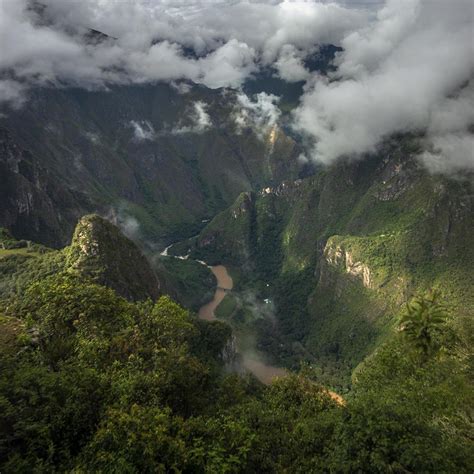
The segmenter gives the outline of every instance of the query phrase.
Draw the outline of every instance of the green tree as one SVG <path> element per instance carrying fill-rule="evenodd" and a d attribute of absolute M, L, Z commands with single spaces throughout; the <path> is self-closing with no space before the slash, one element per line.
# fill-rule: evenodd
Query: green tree
<path fill-rule="evenodd" d="M 93 438 L 82 454 L 74 472 L 82 473 L 93 472 L 147 473 L 178 472 L 186 456 L 186 445 L 179 435 L 179 430 L 182 423 L 181 418 L 173 417 L 170 410 L 165 408 L 145 407 L 134 405 L 127 411 L 111 409 L 99 427 Z"/>
<path fill-rule="evenodd" d="M 412 346 L 424 356 L 427 357 L 434 353 L 438 347 L 436 343 L 436 335 L 440 333 L 441 328 L 445 322 L 447 315 L 445 307 L 440 303 L 439 299 L 440 295 L 438 291 L 433 291 L 426 295 L 420 295 L 415 297 L 407 306 L 406 311 L 402 316 L 400 320 L 400 329 Z"/>

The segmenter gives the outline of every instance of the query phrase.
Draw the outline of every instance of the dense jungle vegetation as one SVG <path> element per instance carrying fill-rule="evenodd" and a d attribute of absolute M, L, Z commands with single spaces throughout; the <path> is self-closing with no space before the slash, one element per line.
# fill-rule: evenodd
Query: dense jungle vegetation
<path fill-rule="evenodd" d="M 472 400 L 473 353 L 469 343 L 473 338 L 474 327 L 468 318 L 456 318 L 436 293 L 415 298 L 400 321 L 400 330 L 359 367 L 353 376 L 353 386 L 342 404 L 332 399 L 316 379 L 314 369 L 304 365 L 300 371 L 265 387 L 249 375 L 228 372 L 223 352 L 231 337 L 229 326 L 220 322 L 203 322 L 165 296 L 156 301 L 129 302 L 110 289 L 63 270 L 23 286 L 20 291 L 2 301 L 0 339 L 0 472 L 327 472 L 470 472 L 473 465 Z"/>

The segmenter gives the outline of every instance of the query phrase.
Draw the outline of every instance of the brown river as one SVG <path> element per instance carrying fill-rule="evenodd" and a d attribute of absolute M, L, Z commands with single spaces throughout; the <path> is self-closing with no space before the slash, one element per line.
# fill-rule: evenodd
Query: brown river
<path fill-rule="evenodd" d="M 225 296 L 226 292 L 232 290 L 233 286 L 233 281 L 224 265 L 210 267 L 217 280 L 217 287 L 213 299 L 208 303 L 201 307 L 198 314 L 200 318 L 208 321 L 216 319 L 214 312 Z M 275 377 L 283 376 L 287 373 L 285 369 L 267 364 L 261 361 L 258 357 L 250 355 L 243 354 L 242 359 L 244 367 L 258 378 L 263 384 L 270 384 Z"/>

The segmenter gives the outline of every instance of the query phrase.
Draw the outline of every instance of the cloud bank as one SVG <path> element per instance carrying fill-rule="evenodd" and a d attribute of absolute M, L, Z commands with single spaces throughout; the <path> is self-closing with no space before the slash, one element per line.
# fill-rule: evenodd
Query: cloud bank
<path fill-rule="evenodd" d="M 140 0 L 120 2 L 99 0 L 68 1 L 60 0 L 3 0 L 0 4 L 0 44 L 5 45 L 0 56 L 0 74 L 24 88 L 27 84 L 42 85 L 76 85 L 93 88 L 113 83 L 134 83 L 186 79 L 212 88 L 237 87 L 261 65 L 275 62 L 286 44 L 302 50 L 307 50 L 320 43 L 339 42 L 347 32 L 364 23 L 366 15 L 335 3 L 327 4 L 316 2 L 256 2 Z M 0 82 L 0 100 L 14 100 L 17 94 L 10 83 Z M 91 35 L 91 28 L 110 36 Z"/>
<path fill-rule="evenodd" d="M 471 1 L 457 0 L 451 2 L 412 0 L 389 0 L 378 12 L 374 21 L 365 28 L 350 33 L 341 42 L 344 51 L 337 59 L 337 71 L 328 78 L 313 77 L 299 107 L 295 113 L 296 128 L 314 139 L 313 158 L 328 164 L 341 156 L 348 156 L 373 151 L 383 138 L 394 133 L 413 131 L 425 134 L 428 151 L 423 156 L 424 163 L 438 170 L 469 167 L 474 169 L 473 142 L 469 129 L 474 123 L 474 91 L 472 79 L 474 70 L 473 35 L 473 7 Z"/>
<path fill-rule="evenodd" d="M 4 46 L 0 58 L 0 101 L 19 105 L 31 86 L 105 88 L 109 85 L 166 81 L 176 86 L 180 93 L 187 93 L 191 81 L 212 88 L 229 87 L 238 88 L 262 67 L 272 66 L 281 79 L 288 82 L 305 81 L 305 92 L 293 116 L 293 127 L 313 146 L 306 155 L 319 162 L 330 163 L 342 156 L 357 156 L 374 150 L 385 137 L 402 132 L 414 132 L 424 137 L 425 145 L 422 161 L 434 170 L 445 171 L 474 167 L 472 130 L 474 122 L 474 95 L 473 8 L 471 0 L 304 1 L 150 0 L 123 1 L 95 0 L 72 1 L 56 0 L 3 0 L 0 4 L 0 44 Z M 250 124 L 264 128 L 275 124 L 279 116 L 278 97 L 261 94 L 252 99 L 239 94 L 234 118 L 241 127 Z M 334 71 L 323 77 L 308 70 L 304 63 L 321 45 L 330 43 L 344 48 L 336 58 Z M 194 124 L 179 124 L 175 131 L 198 131 L 210 126 L 205 106 L 198 105 L 189 113 Z M 154 133 L 138 122 L 139 127 L 132 124 L 137 139 L 150 139 Z M 91 32 L 91 28 L 107 35 Z"/>

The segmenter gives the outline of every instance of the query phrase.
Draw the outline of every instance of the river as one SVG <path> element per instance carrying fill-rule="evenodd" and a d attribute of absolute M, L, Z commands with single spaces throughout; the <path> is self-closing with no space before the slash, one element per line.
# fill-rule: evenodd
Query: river
<path fill-rule="evenodd" d="M 221 265 L 213 266 L 209 266 L 205 262 L 197 260 L 201 264 L 208 266 L 215 276 L 217 280 L 217 286 L 212 300 L 201 307 L 198 313 L 199 318 L 209 321 L 216 320 L 215 311 L 224 298 L 227 292 L 233 290 L 233 281 L 225 266 Z M 243 367 L 253 374 L 263 383 L 267 385 L 271 384 L 275 377 L 282 377 L 289 373 L 283 368 L 271 365 L 264 362 L 254 353 L 249 353 L 245 352 L 241 354 Z M 328 395 L 341 405 L 345 404 L 344 399 L 337 393 L 327 390 Z M 168 256 L 168 250 L 172 244 L 161 252 L 161 256 Z M 187 260 L 188 255 L 184 256 L 173 256 L 176 258 Z M 237 349 L 239 344 L 237 340 Z"/>
<path fill-rule="evenodd" d="M 217 286 L 212 300 L 200 308 L 198 315 L 201 319 L 209 321 L 216 319 L 214 312 L 225 296 L 226 292 L 233 288 L 233 281 L 226 268 L 222 265 L 209 267 L 217 280 Z"/>
<path fill-rule="evenodd" d="M 201 307 L 198 314 L 201 319 L 209 321 L 216 319 L 215 310 L 225 297 L 226 292 L 232 290 L 233 286 L 233 281 L 225 266 L 219 265 L 210 267 L 217 280 L 217 287 L 213 299 L 208 303 Z M 243 366 L 257 377 L 263 384 L 270 384 L 275 377 L 283 376 L 287 374 L 285 369 L 267 364 L 254 355 L 243 353 L 242 358 Z"/>

